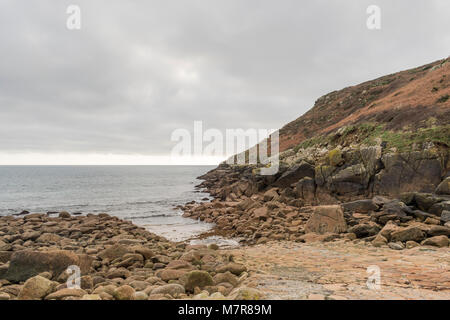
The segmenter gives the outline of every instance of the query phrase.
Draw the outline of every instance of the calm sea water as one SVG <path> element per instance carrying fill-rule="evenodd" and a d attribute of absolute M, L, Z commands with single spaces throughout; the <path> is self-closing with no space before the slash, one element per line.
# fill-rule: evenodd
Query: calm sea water
<path fill-rule="evenodd" d="M 214 167 L 210 166 L 0 166 L 0 215 L 11 215 L 26 210 L 32 212 L 67 211 L 72 213 L 80 212 L 84 214 L 105 212 L 144 226 L 149 230 L 174 240 L 182 240 L 207 230 L 212 226 L 206 224 L 183 218 L 180 210 L 174 210 L 175 206 L 194 200 L 198 201 L 208 196 L 208 194 L 197 192 L 193 187 L 200 182 L 196 178 Z"/>

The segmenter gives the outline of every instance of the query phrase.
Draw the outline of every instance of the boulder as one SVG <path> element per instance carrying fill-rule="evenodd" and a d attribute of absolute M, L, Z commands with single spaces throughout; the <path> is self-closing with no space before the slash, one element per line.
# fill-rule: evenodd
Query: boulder
<path fill-rule="evenodd" d="M 347 211 L 362 213 L 369 213 L 369 212 L 378 210 L 379 207 L 370 199 L 365 199 L 367 200 L 357 200 L 355 201 L 342 204 L 342 206 L 346 212 Z"/>
<path fill-rule="evenodd" d="M 448 247 L 449 245 L 449 240 L 447 236 L 442 235 L 440 236 L 436 236 L 426 239 L 420 244 L 425 245 L 440 247 Z"/>
<path fill-rule="evenodd" d="M 422 221 L 427 219 L 428 218 L 435 218 L 436 216 L 422 211 L 420 210 L 414 210 L 413 213 L 414 216 Z"/>
<path fill-rule="evenodd" d="M 396 224 L 391 221 L 389 221 L 382 229 L 379 234 L 385 238 L 389 241 L 391 238 L 391 234 L 394 232 L 399 230 L 400 228 Z"/>
<path fill-rule="evenodd" d="M 56 234 L 48 233 L 44 233 L 38 237 L 36 241 L 39 242 L 44 243 L 48 243 L 55 242 L 55 243 L 61 240 L 61 237 Z"/>
<path fill-rule="evenodd" d="M 143 256 L 145 260 L 151 259 L 154 255 L 153 251 L 152 250 L 141 245 L 137 246 L 134 246 L 130 248 L 132 251 Z"/>
<path fill-rule="evenodd" d="M 60 250 L 54 250 L 50 251 L 19 251 L 14 253 L 11 258 L 9 269 L 5 276 L 7 280 L 14 282 L 24 281 L 43 272 L 49 272 L 56 278 L 70 266 L 74 265 L 79 267 L 82 274 L 88 273 L 93 259 L 86 255 L 78 255 L 70 251 Z"/>
<path fill-rule="evenodd" d="M 268 208 L 264 206 L 265 207 L 261 207 L 254 210 L 254 214 L 255 218 L 261 219 L 262 220 L 266 220 L 269 216 L 269 212 Z"/>
<path fill-rule="evenodd" d="M 167 268 L 170 269 L 182 269 L 189 270 L 194 269 L 193 265 L 190 263 L 186 261 L 182 260 L 172 260 L 167 264 Z"/>
<path fill-rule="evenodd" d="M 432 205 L 428 211 L 428 212 L 440 217 L 441 216 L 443 211 L 450 211 L 450 201 L 443 201 L 441 202 L 435 203 L 433 206 Z"/>
<path fill-rule="evenodd" d="M 115 289 L 113 293 L 113 297 L 117 300 L 134 300 L 135 295 L 135 291 L 131 286 L 127 285 L 123 285 Z"/>
<path fill-rule="evenodd" d="M 436 226 L 432 226 L 427 232 L 430 236 L 439 236 L 443 235 L 449 237 L 450 237 L 450 228 L 445 226 L 441 226 L 435 225 Z"/>
<path fill-rule="evenodd" d="M 388 247 L 394 250 L 401 250 L 405 249 L 405 246 L 400 242 L 390 242 L 389 244 L 388 242 Z"/>
<path fill-rule="evenodd" d="M 101 296 L 97 294 L 84 294 L 86 295 L 82 296 L 81 300 L 92 301 L 102 300 Z"/>
<path fill-rule="evenodd" d="M 341 206 L 337 205 L 331 205 L 327 206 L 320 206 L 314 207 L 313 212 L 310 218 L 307 222 L 305 226 L 305 233 L 315 232 L 320 234 L 331 233 L 344 233 L 347 229 L 347 225 L 344 216 L 343 211 Z"/>
<path fill-rule="evenodd" d="M 27 240 L 35 241 L 36 239 L 40 237 L 41 233 L 40 231 L 26 231 L 25 233 L 21 234 L 21 239 L 24 241 L 29 241 Z"/>
<path fill-rule="evenodd" d="M 187 271 L 186 270 L 172 269 L 164 269 L 160 271 L 155 274 L 164 281 L 167 282 L 171 280 L 177 280 L 179 279 L 187 273 Z"/>
<path fill-rule="evenodd" d="M 279 196 L 279 195 L 276 188 L 272 188 L 264 193 L 263 198 L 265 202 L 271 201 L 273 200 L 277 200 Z"/>
<path fill-rule="evenodd" d="M 0 263 L 4 263 L 9 262 L 13 253 L 12 251 L 0 251 Z"/>
<path fill-rule="evenodd" d="M 169 285 L 164 285 L 156 288 L 151 291 L 151 295 L 162 294 L 168 294 L 172 296 L 173 297 L 180 294 L 184 294 L 185 293 L 185 289 L 182 285 L 178 284 L 167 284 Z"/>
<path fill-rule="evenodd" d="M 107 278 L 111 279 L 120 278 L 125 279 L 131 276 L 131 275 L 130 271 L 125 268 L 121 267 L 119 268 L 118 268 L 110 270 L 109 271 L 106 275 Z"/>
<path fill-rule="evenodd" d="M 387 244 L 388 242 L 388 240 L 380 234 L 378 234 L 372 242 L 372 245 L 376 247 L 380 247 Z"/>
<path fill-rule="evenodd" d="M 400 218 L 404 218 L 405 217 L 409 214 L 413 215 L 414 214 L 413 210 L 409 208 L 406 204 L 401 201 L 397 200 L 391 200 L 383 205 L 383 212 L 387 214 L 388 215 L 394 215 Z"/>
<path fill-rule="evenodd" d="M 441 214 L 440 220 L 444 222 L 445 223 L 450 221 L 450 211 L 446 210 L 443 210 Z M 1 256 L 1 252 L 0 254 Z"/>
<path fill-rule="evenodd" d="M 5 242 L 0 239 L 0 251 L 8 251 L 12 249 L 12 248 L 11 244 Z"/>
<path fill-rule="evenodd" d="M 238 283 L 238 278 L 230 272 L 228 271 L 225 273 L 219 273 L 214 276 L 213 279 L 216 285 L 217 285 L 221 283 L 229 283 L 233 286 L 236 286 Z"/>
<path fill-rule="evenodd" d="M 414 199 L 418 208 L 426 212 L 435 204 L 439 202 L 439 198 L 432 194 L 428 193 L 414 193 Z"/>
<path fill-rule="evenodd" d="M 105 249 L 98 254 L 99 257 L 103 259 L 108 259 L 113 260 L 118 258 L 122 258 L 125 254 L 129 253 L 128 249 L 122 245 L 120 244 L 115 244 Z"/>
<path fill-rule="evenodd" d="M 450 195 L 450 177 L 447 177 L 438 185 L 435 191 L 436 194 Z"/>
<path fill-rule="evenodd" d="M 127 284 L 137 291 L 143 291 L 150 286 L 149 282 L 137 280 L 135 280 Z"/>
<path fill-rule="evenodd" d="M 185 288 L 188 291 L 193 292 L 196 287 L 198 287 L 202 289 L 207 286 L 211 286 L 215 284 L 214 283 L 213 279 L 209 273 L 205 271 L 191 271 L 186 275 Z"/>
<path fill-rule="evenodd" d="M 235 289 L 229 294 L 228 298 L 234 300 L 260 300 L 264 299 L 264 294 L 260 291 L 253 288 L 241 287 Z"/>
<path fill-rule="evenodd" d="M 7 293 L 0 292 L 0 301 L 10 300 L 11 298 L 11 296 Z"/>
<path fill-rule="evenodd" d="M 411 227 L 402 228 L 398 230 L 391 233 L 391 241 L 394 242 L 400 241 L 398 242 L 414 241 L 418 242 L 422 241 L 425 237 L 425 233 L 418 227 L 413 226 Z"/>
<path fill-rule="evenodd" d="M 242 273 L 247 271 L 247 269 L 245 265 L 237 263 L 232 262 L 220 267 L 219 267 L 216 269 L 217 273 L 224 273 L 228 271 L 237 276 L 240 276 Z"/>
<path fill-rule="evenodd" d="M 139 292 L 136 292 L 134 296 L 134 300 L 141 300 L 143 301 L 148 300 L 148 296 L 147 293 L 146 293 L 142 291 L 137 291 Z"/>
<path fill-rule="evenodd" d="M 350 233 L 354 233 L 357 237 L 358 238 L 362 238 L 369 237 L 375 235 L 380 231 L 380 227 L 375 224 L 371 224 L 365 223 L 363 224 L 359 224 L 352 227 L 348 229 L 349 234 Z"/>
<path fill-rule="evenodd" d="M 46 296 L 50 294 L 56 288 L 56 283 L 49 280 L 43 277 L 39 276 L 35 276 L 27 280 L 21 290 L 18 296 L 18 300 L 29 300 L 42 299 Z"/>
<path fill-rule="evenodd" d="M 414 248 L 420 246 L 420 244 L 414 241 L 407 241 L 406 244 L 406 248 L 409 249 Z"/>
<path fill-rule="evenodd" d="M 59 218 L 69 218 L 71 217 L 70 213 L 67 212 L 67 211 L 63 211 L 59 213 Z"/>
<path fill-rule="evenodd" d="M 87 292 L 81 289 L 65 288 L 60 290 L 59 290 L 50 294 L 45 297 L 45 300 L 61 300 L 65 298 L 71 297 L 80 298 L 87 294 Z"/>

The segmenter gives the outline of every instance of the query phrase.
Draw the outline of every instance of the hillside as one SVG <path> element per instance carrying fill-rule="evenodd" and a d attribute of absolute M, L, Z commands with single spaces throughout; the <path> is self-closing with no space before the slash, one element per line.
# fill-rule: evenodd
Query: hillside
<path fill-rule="evenodd" d="M 334 132 L 343 127 L 348 127 L 353 130 L 351 138 L 351 142 L 361 142 L 372 134 L 372 130 L 378 130 L 374 135 L 380 135 L 386 132 L 411 132 L 418 133 L 431 128 L 435 129 L 424 134 L 432 135 L 440 142 L 450 145 L 450 132 L 448 126 L 450 122 L 450 57 L 416 68 L 396 73 L 330 93 L 318 99 L 312 109 L 297 119 L 284 126 L 280 131 L 280 151 L 285 151 L 300 145 L 311 146 L 319 142 L 324 142 L 326 135 Z M 359 128 L 364 131 L 361 136 L 357 137 Z"/>
<path fill-rule="evenodd" d="M 374 247 L 386 247 L 396 250 L 410 249 L 420 246 L 449 247 L 450 239 L 450 60 L 445 59 L 417 68 L 394 74 L 328 94 L 318 100 L 309 112 L 280 129 L 280 163 L 263 164 L 231 165 L 224 163 L 199 178 L 204 180 L 198 187 L 203 188 L 215 198 L 211 202 L 186 204 L 184 216 L 215 224 L 214 234 L 241 238 L 248 244 L 264 244 L 279 240 L 310 243 L 317 242 L 335 242 L 341 245 L 349 242 L 370 244 Z M 272 175 L 264 175 L 260 168 L 272 165 L 275 170 Z"/>
<path fill-rule="evenodd" d="M 233 200 L 243 195 L 249 196 L 275 188 L 284 193 L 289 204 L 301 206 L 305 204 L 331 204 L 379 195 L 397 197 L 406 192 L 421 192 L 432 193 L 443 180 L 450 175 L 450 57 L 423 66 L 389 75 L 354 86 L 330 93 L 318 99 L 311 110 L 280 129 L 280 167 L 276 174 L 269 176 L 260 175 L 260 165 L 230 166 L 223 164 L 202 177 L 205 181 L 202 185 L 219 198 Z"/>

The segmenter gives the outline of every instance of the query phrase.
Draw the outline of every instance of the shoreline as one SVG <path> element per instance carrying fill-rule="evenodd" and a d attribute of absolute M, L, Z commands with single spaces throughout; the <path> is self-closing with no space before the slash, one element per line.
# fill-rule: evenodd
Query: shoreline
<path fill-rule="evenodd" d="M 203 236 L 218 235 L 225 237 L 242 237 L 241 246 L 227 250 L 241 263 L 245 264 L 253 273 L 249 281 L 269 299 L 347 300 L 360 299 L 450 299 L 450 252 L 449 247 L 450 225 L 444 209 L 430 213 L 421 210 L 426 201 L 428 208 L 443 208 L 450 203 L 450 195 L 415 193 L 405 194 L 399 199 L 376 196 L 370 199 L 362 199 L 330 205 L 310 204 L 293 205 L 289 193 L 281 188 L 270 187 L 248 194 L 247 190 L 256 190 L 250 181 L 241 175 L 235 176 L 232 168 L 220 167 L 199 178 L 205 179 L 198 187 L 211 194 L 215 199 L 206 203 L 190 203 L 183 207 L 185 217 L 215 224 L 215 228 Z M 380 269 L 382 287 L 373 291 L 367 283 L 371 274 L 368 269 L 375 266 Z"/>
<path fill-rule="evenodd" d="M 181 241 L 171 241 L 127 220 L 105 214 L 70 214 L 62 211 L 58 216 L 24 212 L 20 215 L 0 217 L 0 299 L 95 300 L 222 299 L 295 299 L 321 300 L 362 299 L 450 299 L 450 274 L 448 242 L 425 242 L 438 238 L 442 241 L 449 226 L 441 226 L 430 219 L 399 215 L 394 223 L 386 221 L 384 227 L 376 228 L 384 208 L 392 204 L 390 199 L 384 198 L 363 199 L 337 205 L 310 205 L 294 206 L 285 203 L 283 190 L 275 188 L 237 197 L 223 199 L 223 189 L 216 184 L 227 181 L 229 172 L 222 170 L 217 177 L 215 169 L 202 176 L 203 182 L 195 187 L 210 194 L 213 199 L 207 202 L 191 201 L 176 209 L 182 209 L 184 217 L 212 224 L 213 228 Z M 67 288 L 67 275 L 61 267 L 61 260 L 88 266 L 82 273 L 80 289 Z M 384 279 L 381 291 L 368 289 L 366 268 L 380 264 Z M 334 218 L 310 224 L 316 215 Z M 219 246 L 221 238 L 227 241 L 236 240 L 236 245 Z M 393 241 L 397 233 L 406 237 L 401 241 Z M 380 242 L 381 233 L 392 242 Z M 315 229 L 324 223 L 329 230 Z M 349 226 L 344 230 L 339 229 L 341 223 Z M 408 260 L 406 266 L 397 262 Z M 405 239 L 413 236 L 417 241 Z M 436 265 L 440 268 L 436 278 Z M 33 270 L 36 264 L 42 269 Z"/>
<path fill-rule="evenodd" d="M 244 296 L 253 299 L 259 299 L 263 296 L 259 291 L 245 286 L 248 275 L 245 265 L 233 262 L 233 258 L 215 245 L 188 245 L 182 242 L 171 242 L 127 221 L 106 214 L 79 216 L 73 216 L 66 212 L 61 212 L 58 217 L 49 217 L 44 214 L 29 214 L 22 217 L 0 217 L 0 299 L 5 300 L 15 299 L 52 300 L 147 300 L 170 299 L 240 299 Z M 80 288 L 73 287 L 74 282 L 68 282 L 70 275 L 66 272 L 67 268 L 74 265 L 81 271 Z"/>

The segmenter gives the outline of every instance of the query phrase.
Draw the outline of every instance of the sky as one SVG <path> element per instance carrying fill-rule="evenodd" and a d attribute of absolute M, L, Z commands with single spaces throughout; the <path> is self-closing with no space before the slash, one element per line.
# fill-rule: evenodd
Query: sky
<path fill-rule="evenodd" d="M 177 142 L 171 139 L 174 130 L 185 129 L 193 133 L 194 121 L 201 121 L 204 129 L 216 129 L 223 132 L 228 129 L 277 129 L 308 111 L 320 96 L 365 81 L 448 57 L 450 53 L 450 0 L 319 0 L 311 1 L 289 0 L 163 0 L 57 0 L 0 0 L 0 165 L 43 164 L 216 164 L 227 156 L 198 154 L 190 158 L 173 157 L 171 153 Z M 368 30 L 366 23 L 368 16 L 366 10 L 369 5 L 377 5 L 381 10 L 381 30 Z M 66 21 L 73 16 L 66 10 L 71 4 L 80 7 L 81 29 L 69 30 Z"/>

